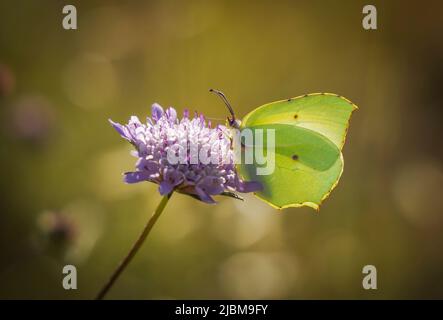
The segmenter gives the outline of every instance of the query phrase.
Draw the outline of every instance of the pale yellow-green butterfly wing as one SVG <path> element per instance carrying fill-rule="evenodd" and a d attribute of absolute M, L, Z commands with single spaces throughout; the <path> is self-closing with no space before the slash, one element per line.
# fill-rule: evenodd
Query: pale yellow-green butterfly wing
<path fill-rule="evenodd" d="M 251 131 L 273 129 L 275 134 L 275 146 L 274 150 L 267 148 L 267 137 L 265 132 L 263 143 L 259 145 L 255 143 L 243 143 L 242 148 L 246 151 L 251 148 L 264 153 L 269 160 L 272 156 L 275 160 L 272 174 L 262 175 L 257 174 L 257 168 L 262 168 L 270 164 L 260 165 L 255 160 L 250 164 L 241 163 L 236 166 L 242 177 L 247 180 L 261 182 L 263 190 L 256 193 L 258 197 L 273 206 L 280 209 L 290 207 L 309 206 L 316 209 L 337 184 L 343 170 L 343 161 L 342 150 L 345 140 L 351 114 L 358 107 L 347 99 L 335 94 L 317 93 L 275 102 L 263 105 L 246 115 L 241 124 L 241 130 L 247 129 Z"/>

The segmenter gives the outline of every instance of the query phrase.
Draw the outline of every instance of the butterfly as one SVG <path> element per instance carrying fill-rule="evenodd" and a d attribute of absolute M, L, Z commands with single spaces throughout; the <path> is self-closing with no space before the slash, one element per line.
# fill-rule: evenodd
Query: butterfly
<path fill-rule="evenodd" d="M 271 149 L 266 142 L 245 144 L 241 142 L 241 149 L 255 148 L 259 147 L 268 158 L 272 157 L 276 163 L 271 174 L 257 174 L 257 169 L 264 165 L 254 157 L 252 163 L 241 162 L 236 164 L 237 173 L 244 179 L 250 181 L 259 181 L 264 188 L 254 194 L 259 198 L 273 207 L 279 209 L 307 206 L 318 210 L 320 205 L 337 185 L 343 171 L 344 163 L 342 151 L 349 125 L 351 115 L 358 107 L 349 100 L 339 95 L 330 93 L 314 93 L 274 102 L 263 105 L 248 113 L 241 121 L 237 119 L 232 107 L 224 94 L 218 90 L 209 89 L 222 98 L 230 113 L 227 122 L 231 128 L 237 129 L 242 133 L 245 129 L 254 132 L 272 129 L 274 133 L 275 147 Z"/>

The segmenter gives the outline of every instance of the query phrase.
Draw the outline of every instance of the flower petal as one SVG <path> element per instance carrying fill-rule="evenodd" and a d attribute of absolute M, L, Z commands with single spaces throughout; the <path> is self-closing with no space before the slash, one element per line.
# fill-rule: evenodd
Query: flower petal
<path fill-rule="evenodd" d="M 133 140 L 133 138 L 126 126 L 120 124 L 112 121 L 113 120 L 109 119 L 108 120 L 117 132 L 125 139 L 132 142 Z"/>
<path fill-rule="evenodd" d="M 158 103 L 154 103 L 151 108 L 152 112 L 152 119 L 155 119 L 153 120 L 158 121 L 162 116 L 164 112 L 163 113 L 163 109 Z"/>
<path fill-rule="evenodd" d="M 124 182 L 130 184 L 136 183 L 144 181 L 149 181 L 150 177 L 149 178 L 149 173 L 144 171 L 139 171 L 135 172 L 128 172 L 124 174 Z"/>
<path fill-rule="evenodd" d="M 204 191 L 198 187 L 196 187 L 195 190 L 197 194 L 201 201 L 202 201 L 209 204 L 214 204 L 216 203 L 213 198 Z"/>
<path fill-rule="evenodd" d="M 175 121 L 177 118 L 177 113 L 175 109 L 171 107 L 170 107 L 166 110 L 166 114 L 168 118 L 171 123 L 175 122 Z"/>
<path fill-rule="evenodd" d="M 158 173 L 160 166 L 158 163 L 158 162 L 152 160 L 148 160 L 145 158 L 140 158 L 137 162 L 136 166 L 139 171 L 145 172 L 149 175 L 151 175 L 157 173 Z"/>
<path fill-rule="evenodd" d="M 244 193 L 261 191 L 263 188 L 262 184 L 260 182 L 252 181 L 244 181 L 238 180 L 236 189 L 240 192 Z"/>
<path fill-rule="evenodd" d="M 206 176 L 199 181 L 197 185 L 198 188 L 203 191 L 207 194 L 212 195 L 216 195 L 222 193 L 224 190 L 224 186 L 220 178 L 213 176 Z"/>
<path fill-rule="evenodd" d="M 169 183 L 173 186 L 176 186 L 180 184 L 184 181 L 185 177 L 183 173 L 179 171 L 172 169 L 168 170 L 165 170 L 163 179 Z"/>
<path fill-rule="evenodd" d="M 159 186 L 159 193 L 162 195 L 166 195 L 172 192 L 174 187 L 170 182 L 166 181 L 162 181 Z"/>

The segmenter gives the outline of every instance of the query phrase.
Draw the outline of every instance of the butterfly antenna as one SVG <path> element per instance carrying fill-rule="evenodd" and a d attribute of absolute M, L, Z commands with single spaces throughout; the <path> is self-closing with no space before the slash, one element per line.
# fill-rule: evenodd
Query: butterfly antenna
<path fill-rule="evenodd" d="M 235 119 L 235 115 L 232 107 L 226 97 L 221 91 L 213 89 L 209 89 L 209 91 L 214 93 L 218 95 L 223 101 L 227 107 L 230 113 L 231 113 L 232 119 L 231 121 L 234 121 Z"/>

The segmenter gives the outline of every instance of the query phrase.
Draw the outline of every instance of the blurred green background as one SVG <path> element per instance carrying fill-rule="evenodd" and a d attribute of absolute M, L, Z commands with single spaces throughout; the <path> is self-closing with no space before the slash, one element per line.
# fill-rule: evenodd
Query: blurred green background
<path fill-rule="evenodd" d="M 443 298 L 442 255 L 443 198 L 442 125 L 443 41 L 442 3 L 438 1 L 370 1 L 378 8 L 378 31 L 366 31 L 362 27 L 364 1 L 72 1 L 0 1 L 0 111 L 1 117 L 0 298 L 92 299 L 133 243 L 160 199 L 154 184 L 124 185 L 121 173 L 133 169 L 135 159 L 128 154 L 131 149 L 110 126 L 107 118 L 124 123 L 132 114 L 145 118 L 153 101 L 182 110 L 187 107 L 204 112 L 207 117 L 224 119 L 228 113 L 217 97 L 207 93 L 212 86 L 226 92 L 240 117 L 264 103 L 312 92 L 333 92 L 346 96 L 361 108 L 353 115 L 344 152 L 346 166 L 340 184 L 318 213 L 308 208 L 293 208 L 279 212 L 250 196 L 243 202 L 222 198 L 216 206 L 205 205 L 183 195 L 174 196 L 144 246 L 110 292 L 108 298 L 138 299 L 175 298 L 276 298 L 296 299 L 319 298 Z M 78 268 L 78 290 L 67 291 L 62 288 L 62 267 L 69 262 Z M 362 290 L 362 268 L 369 263 L 378 269 L 378 291 Z M 78 30 L 62 29 L 62 7 L 68 3 L 77 6 Z"/>

